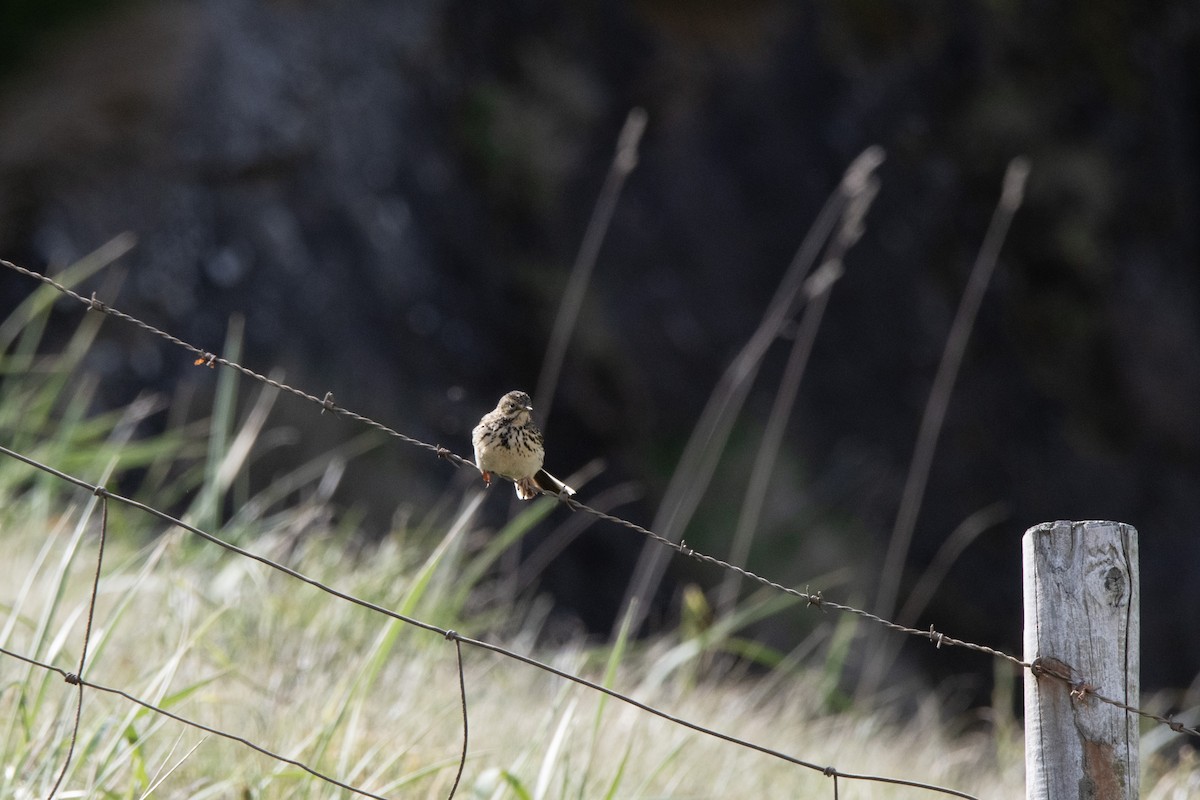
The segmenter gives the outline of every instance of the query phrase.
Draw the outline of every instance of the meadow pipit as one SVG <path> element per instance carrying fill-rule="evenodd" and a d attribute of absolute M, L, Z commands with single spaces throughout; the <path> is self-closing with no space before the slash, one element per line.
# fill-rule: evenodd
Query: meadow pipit
<path fill-rule="evenodd" d="M 528 393 L 512 391 L 503 396 L 494 410 L 485 415 L 471 433 L 476 463 L 481 472 L 486 484 L 490 485 L 492 473 L 515 481 L 517 496 L 523 500 L 530 500 L 537 496 L 538 488 L 558 494 L 574 495 L 575 491 L 542 469 L 544 458 L 544 438 L 531 417 L 532 406 Z"/>

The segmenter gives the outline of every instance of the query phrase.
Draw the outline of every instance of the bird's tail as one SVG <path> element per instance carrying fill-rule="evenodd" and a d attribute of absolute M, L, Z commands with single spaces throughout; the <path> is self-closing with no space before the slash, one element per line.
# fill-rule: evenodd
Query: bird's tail
<path fill-rule="evenodd" d="M 543 469 L 539 469 L 533 478 L 536 484 L 545 491 L 568 496 L 572 496 L 576 494 L 575 490 L 553 476 Z"/>

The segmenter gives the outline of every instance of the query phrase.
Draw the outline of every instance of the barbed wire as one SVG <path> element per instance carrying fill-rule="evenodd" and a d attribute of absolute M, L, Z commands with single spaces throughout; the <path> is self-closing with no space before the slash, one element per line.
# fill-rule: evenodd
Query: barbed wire
<path fill-rule="evenodd" d="M 679 726 L 834 778 L 835 794 L 837 778 L 905 786 L 969 800 L 979 800 L 975 796 L 952 788 L 895 777 L 842 771 L 831 765 L 823 766 L 780 751 L 697 723 L 655 707 L 616 690 L 497 644 L 465 635 L 395 611 L 340 590 L 262 555 L 247 550 L 151 506 L 64 472 L 0 444 L 0 453 L 90 492 L 105 502 L 112 500 L 139 510 L 173 526 L 198 536 L 230 552 L 251 559 L 340 599 L 441 636 L 456 645 L 458 676 L 463 717 L 463 747 L 457 775 L 449 796 L 453 797 L 464 769 L 467 756 L 468 709 L 461 645 L 465 644 L 503 656 L 601 693 Z M 86 681 L 79 675 L 0 646 L 0 653 L 61 675 L 67 683 L 78 686 L 81 692 L 86 687 L 118 695 L 138 705 L 184 724 L 243 744 L 263 754 L 295 766 L 328 783 L 376 800 L 388 800 L 383 796 L 340 781 L 297 760 L 285 757 L 247 739 L 170 712 L 122 690 Z M 99 584 L 99 565 L 90 603 L 93 608 Z M 103 530 L 108 526 L 106 512 L 102 517 L 101 560 L 105 537 Z M 78 729 L 82 704 L 80 698 L 74 725 Z M 69 749 L 63 775 L 69 766 L 71 753 Z"/>
<path fill-rule="evenodd" d="M 807 605 L 852 614 L 893 631 L 929 640 L 936 647 L 951 646 L 979 652 L 1005 661 L 1035 674 L 1032 663 L 998 649 L 950 636 L 936 630 L 932 624 L 927 630 L 908 627 L 862 609 L 824 599 L 819 592 L 802 591 L 782 584 L 716 557 L 695 550 L 682 541 L 676 542 L 632 521 L 598 510 L 567 495 L 560 495 L 535 487 L 538 492 L 556 499 L 570 508 L 634 531 L 689 558 L 734 572 L 759 584 L 804 600 Z M 458 467 L 478 468 L 475 463 L 438 444 L 431 444 L 407 435 L 373 419 L 336 404 L 332 392 L 328 390 L 322 398 L 256 372 L 240 364 L 198 347 L 99 300 L 94 291 L 90 297 L 85 297 L 47 276 L 0 258 L 0 265 L 39 281 L 76 300 L 88 308 L 113 316 L 185 349 L 198 356 L 194 363 L 212 368 L 218 365 L 228 367 L 248 377 L 318 405 L 321 409 L 353 420 L 414 446 L 431 452 Z M 1168 716 L 1159 715 L 1123 703 L 1101 694 L 1096 686 L 1083 679 L 1067 680 L 1073 691 L 1164 725 L 1175 732 L 1200 738 L 1200 730 L 1188 727 Z M 1063 679 L 1058 674 L 1043 671 L 1043 675 Z"/>

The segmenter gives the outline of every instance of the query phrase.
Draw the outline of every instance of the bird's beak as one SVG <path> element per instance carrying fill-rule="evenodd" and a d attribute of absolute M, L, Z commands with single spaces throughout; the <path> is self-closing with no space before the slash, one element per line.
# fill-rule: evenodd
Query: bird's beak
<path fill-rule="evenodd" d="M 532 406 L 523 406 L 522 409 L 523 410 L 527 412 L 532 412 L 533 409 Z"/>

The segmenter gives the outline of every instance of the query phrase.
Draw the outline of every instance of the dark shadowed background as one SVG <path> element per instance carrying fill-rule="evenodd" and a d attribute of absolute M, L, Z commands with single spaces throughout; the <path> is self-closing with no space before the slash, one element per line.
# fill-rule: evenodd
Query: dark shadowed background
<path fill-rule="evenodd" d="M 469 454 L 469 428 L 509 388 L 533 389 L 565 283 L 627 112 L 637 105 L 649 114 L 640 154 L 600 254 L 548 422 L 549 469 L 564 476 L 602 455 L 607 469 L 581 495 L 633 480 L 642 498 L 615 510 L 647 525 L 714 382 L 755 328 L 783 271 L 846 166 L 870 144 L 885 148 L 880 191 L 823 319 L 748 566 L 779 581 L 870 604 L 934 372 L 1010 158 L 1029 156 L 1030 181 L 972 333 L 920 514 L 900 598 L 964 518 L 1000 502 L 1003 519 L 980 535 L 955 563 L 917 625 L 1020 652 L 1020 535 L 1031 524 L 1058 519 L 1116 519 L 1141 531 L 1144 687 L 1187 687 L 1200 671 L 1200 13 L 1196 2 L 795 3 L 789 0 L 487 3 L 248 0 L 4 3 L 0 5 L 0 256 L 35 269 L 60 269 L 125 230 L 137 235 L 136 249 L 87 288 L 111 287 L 107 302 L 217 352 L 232 314 L 245 317 L 244 363 L 260 372 L 282 367 L 287 381 L 423 439 Z M 591 629 L 607 633 L 643 540 L 626 530 L 593 525 L 544 574 L 542 584 Z M 354 462 L 337 500 L 366 511 L 368 531 L 382 531 L 399 505 L 420 510 L 471 477 L 408 447 L 389 442 Z M 724 557 L 789 342 L 773 348 L 734 430 L 729 451 L 685 539 L 695 548 Z M 215 378 L 179 352 L 113 321 L 91 356 L 107 404 L 127 403 L 141 389 L 205 394 Z M 257 481 L 360 430 L 284 399 L 274 419 L 304 434 L 254 465 Z M 676 564 L 653 619 L 671 620 L 683 580 L 714 586 L 719 575 Z M 986 659 L 930 653 L 928 667 L 991 674 Z M 13 307 L 33 284 L 0 273 L 0 311 Z M 760 634 L 785 651 L 798 633 L 781 622 Z M 510 512 L 507 490 L 488 504 L 496 520 Z M 65 336 L 81 313 L 72 306 L 59 319 Z"/>

